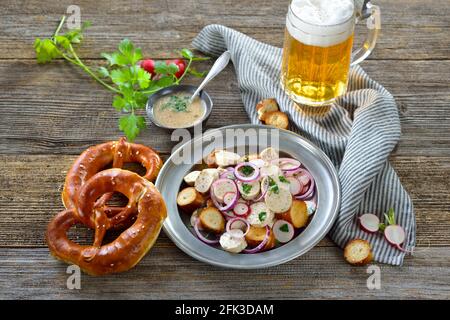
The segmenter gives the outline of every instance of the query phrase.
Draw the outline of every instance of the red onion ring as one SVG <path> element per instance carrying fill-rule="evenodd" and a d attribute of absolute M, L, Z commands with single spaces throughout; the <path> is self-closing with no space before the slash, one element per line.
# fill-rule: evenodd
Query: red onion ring
<path fill-rule="evenodd" d="M 259 169 L 253 164 L 249 162 L 245 162 L 238 164 L 234 169 L 234 174 L 237 179 L 244 182 L 251 182 L 255 180 L 259 177 Z M 250 176 L 246 176 L 242 175 L 239 171 L 240 167 L 241 168 L 245 166 L 248 166 L 253 168 L 253 174 Z"/>
<path fill-rule="evenodd" d="M 270 233 L 270 229 L 267 225 L 266 227 L 266 234 L 264 240 L 257 246 L 251 249 L 245 249 L 242 251 L 243 253 L 252 254 L 257 253 L 263 249 L 267 243 L 269 239 Z"/>
<path fill-rule="evenodd" d="M 278 158 L 280 159 L 275 159 L 271 161 L 271 164 L 276 165 L 284 172 L 290 172 L 298 170 L 298 167 L 299 169 L 301 165 L 300 161 L 290 158 Z M 285 163 L 288 163 L 292 165 L 292 167 L 290 168 L 284 168 L 281 166 Z"/>
<path fill-rule="evenodd" d="M 226 231 L 228 232 L 231 230 L 234 223 L 239 221 L 243 223 L 246 227 L 246 231 L 245 232 L 243 231 L 243 237 L 248 233 L 250 229 L 250 225 L 248 221 L 246 219 L 238 217 L 236 217 L 236 218 L 228 220 L 227 224 L 226 225 Z M 242 230 L 243 229 L 237 228 L 240 230 Z"/>
<path fill-rule="evenodd" d="M 298 200 L 306 200 L 314 196 L 315 187 L 315 183 L 314 179 L 310 173 L 307 170 L 303 169 L 300 172 L 304 173 L 306 175 L 310 178 L 310 184 L 308 190 L 302 194 L 294 197 Z"/>
<path fill-rule="evenodd" d="M 194 226 L 194 230 L 198 238 L 203 242 L 207 244 L 213 245 L 219 243 L 219 239 L 215 239 L 215 240 L 208 239 L 200 233 L 199 226 L 200 220 L 198 219 L 196 224 Z"/>
<path fill-rule="evenodd" d="M 236 184 L 233 180 L 229 179 L 221 179 L 214 181 L 210 189 L 210 193 L 211 199 L 216 207 L 221 211 L 226 211 L 231 209 L 235 206 L 240 195 Z M 235 188 L 235 196 L 229 204 L 225 204 L 224 206 L 221 205 L 218 200 L 214 193 L 214 189 L 217 184 L 223 182 L 224 180 L 228 180 L 232 182 Z"/>

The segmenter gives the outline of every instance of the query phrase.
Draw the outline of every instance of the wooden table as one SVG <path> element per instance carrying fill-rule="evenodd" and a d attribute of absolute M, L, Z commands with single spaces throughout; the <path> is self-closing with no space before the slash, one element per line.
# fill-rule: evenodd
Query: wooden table
<path fill-rule="evenodd" d="M 267 269 L 239 272 L 221 269 L 194 260 L 179 250 L 163 233 L 151 252 L 132 270 L 122 274 L 98 278 L 82 275 L 81 290 L 66 289 L 66 266 L 51 257 L 44 241 L 44 233 L 48 220 L 62 209 L 60 194 L 66 171 L 79 153 L 89 146 L 117 138 L 121 135 L 116 126 L 118 116 L 111 106 L 112 95 L 78 70 L 62 60 L 41 66 L 36 63 L 32 45 L 35 37 L 50 36 L 71 1 L 2 0 L 0 6 L 0 206 L 0 298 L 54 299 L 69 298 L 232 298 L 237 299 L 260 298 L 327 298 L 350 299 L 375 298 L 450 298 L 450 292 L 450 34 L 450 0 L 377 0 L 382 9 L 383 30 L 375 52 L 361 66 L 374 78 L 392 92 L 397 100 L 401 117 L 403 136 L 390 159 L 414 202 L 417 220 L 417 249 L 415 255 L 406 259 L 402 267 L 381 266 L 381 290 L 369 290 L 366 286 L 366 267 L 352 267 L 344 262 L 341 250 L 326 238 L 307 254 L 284 265 Z M 112 52 L 122 38 L 128 37 L 141 46 L 147 55 L 159 59 L 177 56 L 176 50 L 187 46 L 203 26 L 213 23 L 223 24 L 237 29 L 259 40 L 278 46 L 282 45 L 284 23 L 289 0 L 235 0 L 184 0 L 126 1 L 98 1 L 77 1 L 83 18 L 94 22 L 80 50 L 82 58 L 92 65 L 100 64 L 100 52 Z M 207 88 L 214 98 L 215 106 L 208 124 L 212 127 L 249 122 L 241 101 L 234 71 L 231 65 Z M 166 132 L 150 125 L 136 141 L 153 146 L 166 157 L 174 144 Z M 91 234 L 79 231 L 79 241 L 87 242 Z M 199 67 L 205 69 L 212 64 L 208 62 Z M 364 34 L 362 25 L 357 31 Z"/>

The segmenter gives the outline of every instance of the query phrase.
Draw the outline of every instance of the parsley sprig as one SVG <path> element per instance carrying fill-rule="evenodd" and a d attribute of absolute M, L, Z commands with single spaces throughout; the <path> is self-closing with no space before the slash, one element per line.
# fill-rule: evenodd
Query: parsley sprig
<path fill-rule="evenodd" d="M 55 32 L 50 38 L 40 39 L 35 39 L 34 46 L 38 63 L 47 63 L 58 58 L 62 58 L 78 66 L 104 87 L 115 94 L 112 104 L 114 108 L 123 114 L 119 120 L 119 129 L 124 132 L 128 139 L 132 142 L 145 126 L 145 118 L 137 113 L 137 110 L 144 109 L 148 96 L 167 86 L 178 85 L 187 73 L 200 77 L 205 75 L 191 68 L 192 61 L 206 60 L 207 58 L 196 57 L 189 49 L 182 49 L 180 54 L 187 61 L 184 73 L 177 78 L 175 74 L 179 71 L 178 66 L 173 63 L 169 64 L 159 61 L 155 63 L 155 75 L 152 79 L 150 74 L 140 67 L 138 63 L 143 57 L 141 49 L 136 47 L 129 39 L 123 39 L 118 46 L 118 50 L 112 53 L 102 53 L 101 55 L 107 62 L 107 66 L 102 66 L 95 71 L 85 64 L 79 57 L 75 49 L 83 40 L 83 32 L 90 26 L 90 22 L 84 22 L 81 28 L 70 30 L 63 34 L 59 34 L 67 17 L 63 16 Z"/>

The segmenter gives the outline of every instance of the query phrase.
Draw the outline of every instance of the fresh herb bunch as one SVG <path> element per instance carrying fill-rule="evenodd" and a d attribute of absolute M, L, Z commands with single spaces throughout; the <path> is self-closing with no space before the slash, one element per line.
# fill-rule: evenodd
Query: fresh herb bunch
<path fill-rule="evenodd" d="M 145 117 L 136 114 L 136 110 L 144 109 L 148 96 L 167 86 L 178 85 L 187 73 L 201 77 L 205 75 L 190 67 L 193 61 L 205 60 L 209 58 L 196 57 L 189 49 L 182 49 L 180 53 L 187 62 L 183 73 L 177 77 L 180 69 L 175 63 L 167 63 L 159 60 L 155 64 L 153 77 L 138 64 L 143 58 L 141 49 L 135 47 L 131 41 L 127 39 L 122 40 L 118 47 L 118 51 L 111 53 L 102 53 L 102 57 L 107 60 L 108 65 L 100 67 L 95 72 L 79 58 L 74 48 L 81 43 L 84 31 L 91 25 L 87 21 L 78 29 L 70 30 L 61 36 L 60 32 L 66 18 L 64 15 L 52 37 L 43 39 L 37 38 L 34 43 L 38 63 L 46 63 L 58 58 L 62 58 L 81 68 L 101 85 L 115 94 L 112 104 L 115 109 L 123 114 L 119 120 L 119 129 L 124 132 L 128 139 L 132 142 L 145 126 Z"/>

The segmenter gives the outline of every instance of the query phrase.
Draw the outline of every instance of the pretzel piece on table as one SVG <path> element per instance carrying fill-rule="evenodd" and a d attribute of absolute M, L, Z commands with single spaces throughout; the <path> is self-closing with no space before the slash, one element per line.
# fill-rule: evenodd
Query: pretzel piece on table
<path fill-rule="evenodd" d="M 107 169 L 96 174 L 83 184 L 78 197 L 77 206 L 61 212 L 48 224 L 46 239 L 51 253 L 58 258 L 66 262 L 77 264 L 84 271 L 93 275 L 101 275 L 129 270 L 139 262 L 152 246 L 159 234 L 163 222 L 168 213 L 162 196 L 151 182 L 130 171 L 118 169 Z M 123 194 L 129 199 L 128 206 L 137 210 L 136 220 L 132 225 L 121 233 L 115 240 L 108 244 L 102 245 L 103 237 L 106 231 L 112 228 L 116 223 L 114 217 L 108 217 L 104 211 L 95 208 L 96 200 L 109 192 L 119 192 Z M 95 232 L 94 245 L 82 246 L 68 239 L 67 232 L 73 225 L 80 222 L 94 228 Z"/>

